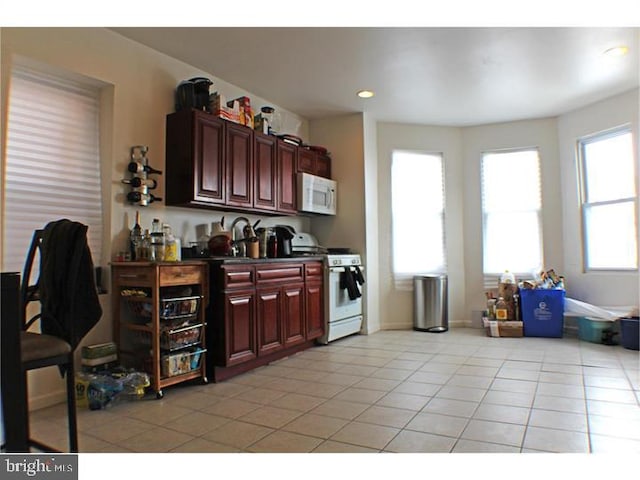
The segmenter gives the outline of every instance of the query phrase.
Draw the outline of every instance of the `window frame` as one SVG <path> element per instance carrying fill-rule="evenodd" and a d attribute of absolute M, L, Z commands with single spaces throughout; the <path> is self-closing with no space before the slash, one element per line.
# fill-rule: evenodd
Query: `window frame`
<path fill-rule="evenodd" d="M 480 158 L 480 181 L 481 205 L 480 205 L 482 216 L 481 220 L 482 238 L 482 271 L 484 282 L 486 288 L 493 288 L 503 272 L 486 272 L 485 267 L 486 263 L 485 259 L 487 240 L 487 217 L 488 213 L 485 209 L 484 198 L 485 185 L 484 184 L 484 161 L 486 155 L 499 154 L 505 154 L 523 152 L 535 152 L 537 156 L 539 177 L 540 206 L 537 210 L 538 230 L 538 240 L 540 248 L 540 267 L 544 267 L 544 236 L 542 186 L 542 164 L 540 150 L 539 146 L 524 146 L 522 147 L 503 148 L 491 149 L 482 151 Z M 510 272 L 519 277 L 523 277 L 530 276 L 533 272 L 529 271 L 522 272 L 510 270 Z"/>
<path fill-rule="evenodd" d="M 636 267 L 589 267 L 589 242 L 587 228 L 587 211 L 592 207 L 632 203 L 635 211 L 634 220 L 636 235 L 638 239 L 638 180 L 636 168 L 637 161 L 632 162 L 634 169 L 633 176 L 635 180 L 635 197 L 621 197 L 617 199 L 592 202 L 588 201 L 587 172 L 585 147 L 589 144 L 605 140 L 628 133 L 631 137 L 633 156 L 634 134 L 630 123 L 580 137 L 577 141 L 576 147 L 577 153 L 576 157 L 577 165 L 579 190 L 582 258 L 582 265 L 583 273 L 622 272 L 638 272 L 640 260 L 636 252 Z"/>
<path fill-rule="evenodd" d="M 109 254 L 108 220 L 110 216 L 109 193 L 104 181 L 108 176 L 109 170 L 104 162 L 105 146 L 108 141 L 105 137 L 104 126 L 110 119 L 109 105 L 112 104 L 112 88 L 104 82 L 72 71 L 52 66 L 17 54 L 11 64 L 8 75 L 10 88 L 7 98 L 7 121 L 9 123 L 13 99 L 11 90 L 15 77 L 28 82 L 38 82 L 56 92 L 59 97 L 69 91 L 71 96 L 90 98 L 91 105 L 95 105 L 95 121 L 90 124 L 96 128 L 95 144 L 93 142 L 96 163 L 90 167 L 95 169 L 99 191 L 97 195 L 99 199 L 95 204 L 99 206 L 99 221 L 89 221 L 68 211 L 53 212 L 48 218 L 35 222 L 33 218 L 28 219 L 32 226 L 25 223 L 29 241 L 24 246 L 25 255 L 34 229 L 44 228 L 47 222 L 63 218 L 69 218 L 90 226 L 89 239 L 93 264 L 97 267 L 103 265 Z M 9 226 L 6 213 L 9 204 L 6 191 L 3 200 L 3 217 L 0 231 L 4 240 L 9 234 Z M 5 169 L 2 173 L 3 187 L 7 187 L 7 170 L 10 128 L 7 122 L 7 130 L 3 144 L 6 150 Z M 7 249 L 1 248 L 3 268 L 7 268 Z M 21 254 L 19 262 L 13 269 L 22 270 L 24 260 Z M 37 265 L 32 275 L 36 277 L 38 269 Z M 48 151 L 45 155 L 51 155 Z"/>
<path fill-rule="evenodd" d="M 396 287 L 403 289 L 413 289 L 413 276 L 420 274 L 446 274 L 448 269 L 447 252 L 446 213 L 446 169 L 444 152 L 440 151 L 423 150 L 398 148 L 392 150 L 391 155 L 390 189 L 391 205 L 390 211 L 391 215 L 391 266 L 391 271 Z M 421 155 L 435 157 L 439 157 L 441 174 L 442 196 L 442 209 L 440 214 L 442 233 L 442 265 L 440 269 L 435 269 L 427 271 L 401 272 L 396 272 L 395 243 L 395 233 L 396 225 L 393 216 L 393 170 L 394 156 L 397 154 L 402 154 Z"/>

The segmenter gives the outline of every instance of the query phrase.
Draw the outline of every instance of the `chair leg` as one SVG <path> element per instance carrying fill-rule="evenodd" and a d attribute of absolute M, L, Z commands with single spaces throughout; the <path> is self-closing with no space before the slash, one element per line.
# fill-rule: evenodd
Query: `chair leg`
<path fill-rule="evenodd" d="M 74 367 L 73 354 L 71 354 L 70 359 L 66 373 L 67 393 L 68 421 L 69 440 L 70 450 L 71 453 L 78 453 L 77 415 L 76 410 L 75 372 Z"/>

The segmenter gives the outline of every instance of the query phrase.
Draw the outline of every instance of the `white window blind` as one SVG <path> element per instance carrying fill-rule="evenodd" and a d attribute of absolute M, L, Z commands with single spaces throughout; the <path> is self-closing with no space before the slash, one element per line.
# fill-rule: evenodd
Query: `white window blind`
<path fill-rule="evenodd" d="M 614 270 L 637 269 L 638 265 L 637 250 L 637 239 L 638 233 L 636 220 L 637 198 L 636 174 L 634 164 L 632 132 L 627 128 L 593 136 L 580 141 L 582 184 L 582 202 L 584 253 L 585 270 Z"/>
<path fill-rule="evenodd" d="M 89 244 L 95 265 L 99 264 L 102 257 L 103 220 L 99 152 L 99 91 L 97 87 L 22 66 L 14 66 L 11 73 L 7 133 L 6 164 L 3 181 L 5 192 L 3 271 L 21 271 L 34 229 L 44 228 L 47 223 L 64 218 L 87 225 Z"/>
<path fill-rule="evenodd" d="M 483 269 L 486 280 L 493 280 L 506 270 L 516 274 L 529 274 L 543 267 L 541 212 L 541 188 L 539 158 L 537 149 L 484 153 L 482 159 L 482 200 L 483 222 Z"/>
<path fill-rule="evenodd" d="M 394 151 L 392 155 L 392 173 L 391 171 L 393 266 L 393 271 L 396 282 L 405 283 L 415 274 L 424 273 L 444 273 L 446 268 L 444 218 L 444 189 L 443 158 L 441 154 L 430 154 L 401 151 Z"/>

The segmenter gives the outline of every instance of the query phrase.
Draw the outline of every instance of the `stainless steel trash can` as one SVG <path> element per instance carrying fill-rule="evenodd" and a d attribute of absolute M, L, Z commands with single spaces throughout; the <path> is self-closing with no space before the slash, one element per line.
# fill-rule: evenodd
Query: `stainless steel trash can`
<path fill-rule="evenodd" d="M 448 308 L 447 275 L 416 275 L 414 279 L 414 330 L 424 331 L 438 333 L 448 331 Z"/>

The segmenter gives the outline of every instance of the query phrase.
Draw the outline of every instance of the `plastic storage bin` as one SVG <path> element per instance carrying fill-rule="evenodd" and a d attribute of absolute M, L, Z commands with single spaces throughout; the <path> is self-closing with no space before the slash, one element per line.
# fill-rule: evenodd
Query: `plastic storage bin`
<path fill-rule="evenodd" d="M 640 350 L 640 327 L 639 329 L 640 321 L 639 317 L 630 317 L 628 318 L 621 318 L 620 320 L 621 343 L 624 348 L 635 350 Z"/>
<path fill-rule="evenodd" d="M 562 337 L 563 331 L 565 290 L 541 289 L 520 289 L 520 295 L 524 336 L 535 337 Z"/>
<path fill-rule="evenodd" d="M 199 368 L 203 352 L 207 351 L 200 348 L 194 348 L 196 349 L 181 351 L 178 353 L 162 356 L 161 367 L 161 373 L 163 377 L 171 377 L 188 373 Z"/>
<path fill-rule="evenodd" d="M 604 343 L 603 333 L 609 331 L 613 331 L 615 324 L 614 322 L 590 317 L 578 317 L 578 335 L 579 339 L 585 341 L 593 343 Z"/>

